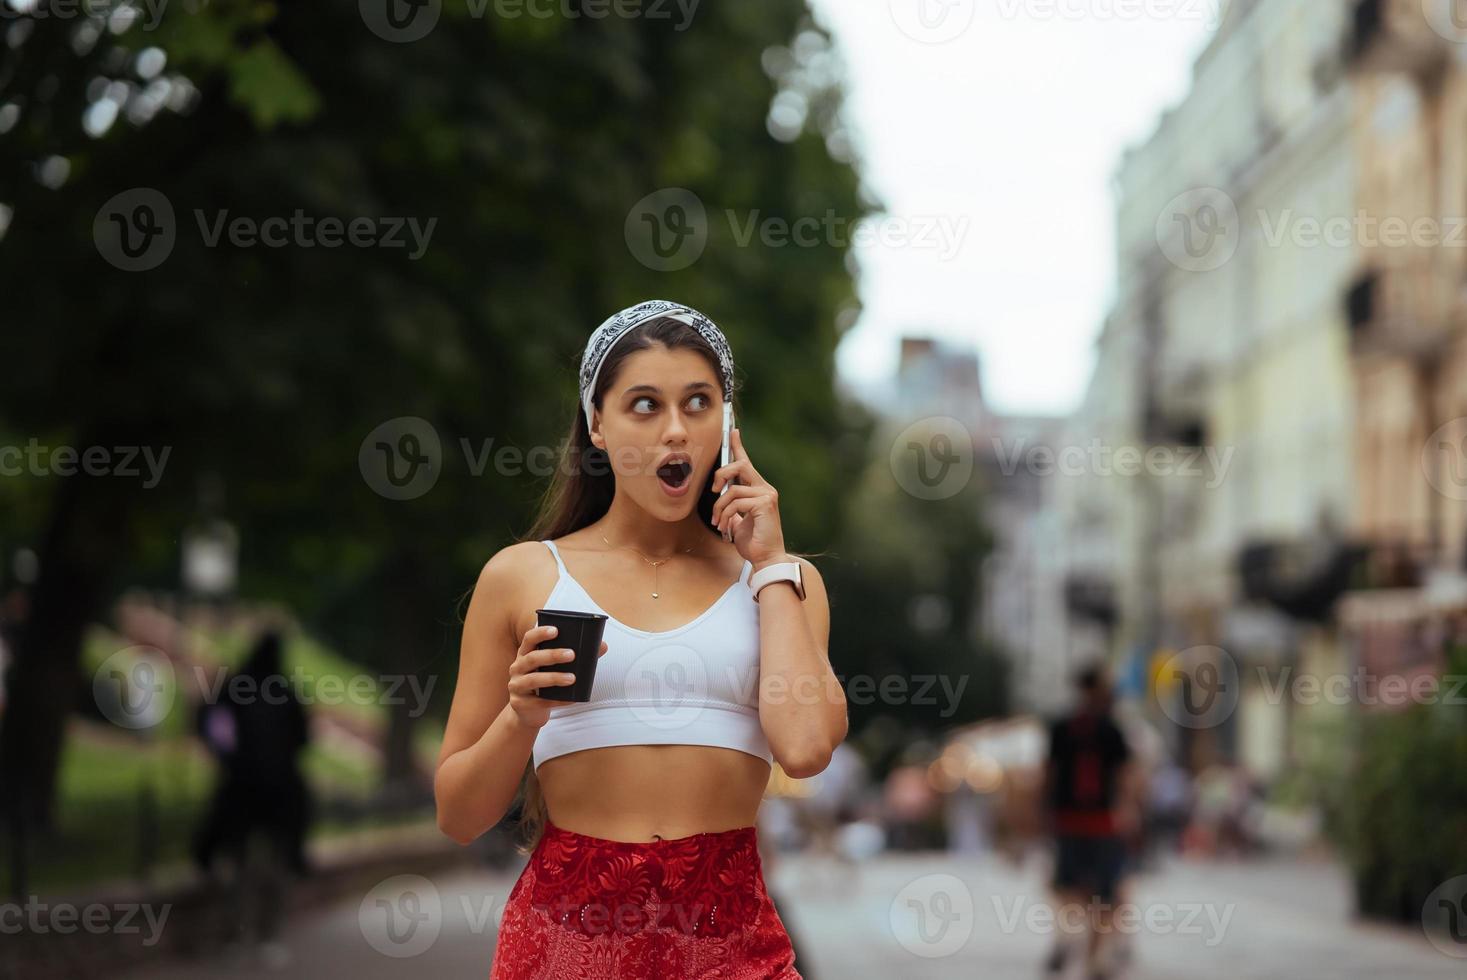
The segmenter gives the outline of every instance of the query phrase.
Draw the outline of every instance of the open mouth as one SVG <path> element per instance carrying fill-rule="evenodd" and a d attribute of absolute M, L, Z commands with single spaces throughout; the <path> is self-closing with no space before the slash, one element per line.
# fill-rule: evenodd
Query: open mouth
<path fill-rule="evenodd" d="M 660 467 L 656 471 L 659 479 L 667 489 L 679 490 L 685 487 L 690 476 L 692 468 L 690 462 L 683 460 L 675 460 Z"/>

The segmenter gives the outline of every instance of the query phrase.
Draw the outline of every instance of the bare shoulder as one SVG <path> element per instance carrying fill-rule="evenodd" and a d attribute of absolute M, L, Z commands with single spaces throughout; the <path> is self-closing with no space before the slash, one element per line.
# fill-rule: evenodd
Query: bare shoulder
<path fill-rule="evenodd" d="M 554 558 L 544 544 L 537 540 L 528 540 L 508 545 L 496 552 L 485 564 L 480 572 L 478 589 L 502 603 L 512 633 L 517 637 L 534 625 L 536 609 L 554 585 L 557 569 Z"/>
<path fill-rule="evenodd" d="M 490 557 L 481 570 L 480 581 L 499 586 L 507 586 L 519 580 L 527 573 L 532 573 L 543 564 L 547 562 L 553 566 L 553 559 L 544 545 L 538 541 L 530 540 L 507 545 Z"/>

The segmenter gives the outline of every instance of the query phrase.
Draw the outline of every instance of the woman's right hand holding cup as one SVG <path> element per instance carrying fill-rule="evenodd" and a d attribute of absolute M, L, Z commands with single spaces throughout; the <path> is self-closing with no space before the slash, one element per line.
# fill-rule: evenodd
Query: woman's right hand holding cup
<path fill-rule="evenodd" d="M 537 669 L 543 665 L 568 664 L 574 659 L 574 652 L 568 648 L 535 649 L 539 644 L 556 636 L 558 631 L 553 625 L 537 625 L 524 634 L 515 659 L 510 666 L 508 684 L 510 706 L 523 726 L 538 730 L 548 721 L 552 708 L 568 703 L 540 697 L 536 692 L 540 687 L 569 686 L 575 682 L 575 674 L 569 671 L 541 671 Z M 603 639 L 597 657 L 605 654 L 610 646 Z"/>

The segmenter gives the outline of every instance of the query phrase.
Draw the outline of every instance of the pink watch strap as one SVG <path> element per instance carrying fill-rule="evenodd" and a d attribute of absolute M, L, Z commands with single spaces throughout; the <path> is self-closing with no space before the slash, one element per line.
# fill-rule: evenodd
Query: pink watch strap
<path fill-rule="evenodd" d="M 781 581 L 790 581 L 803 602 L 805 595 L 799 562 L 780 562 L 768 566 L 754 573 L 749 580 L 749 586 L 757 602 L 759 593 L 765 586 Z"/>

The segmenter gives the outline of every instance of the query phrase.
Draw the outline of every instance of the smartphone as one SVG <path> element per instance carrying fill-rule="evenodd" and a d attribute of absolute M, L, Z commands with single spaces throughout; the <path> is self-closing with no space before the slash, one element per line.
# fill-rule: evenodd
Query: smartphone
<path fill-rule="evenodd" d="M 720 468 L 728 466 L 730 460 L 730 446 L 732 423 L 732 413 L 730 403 L 726 401 L 723 406 L 722 443 L 720 461 Z M 721 497 L 728 488 L 729 483 L 725 482 L 718 493 Z"/>
<path fill-rule="evenodd" d="M 722 445 L 720 459 L 720 467 L 727 466 L 731 459 L 730 443 L 733 418 L 730 403 L 725 401 L 723 407 Z M 719 491 L 720 498 L 727 490 L 732 481 L 726 481 Z M 732 537 L 727 533 L 723 533 L 724 541 L 730 541 Z"/>

